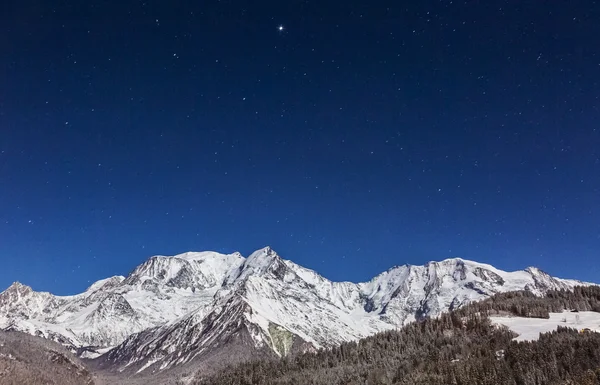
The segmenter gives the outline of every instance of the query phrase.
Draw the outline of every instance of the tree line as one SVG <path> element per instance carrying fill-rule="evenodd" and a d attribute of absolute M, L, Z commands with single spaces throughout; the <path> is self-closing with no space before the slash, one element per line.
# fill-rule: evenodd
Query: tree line
<path fill-rule="evenodd" d="M 398 330 L 387 331 L 358 341 L 345 343 L 337 347 L 275 360 L 257 360 L 231 366 L 209 377 L 196 379 L 194 385 L 410 385 L 493 385 L 502 384 L 515 385 L 566 384 L 600 385 L 600 333 L 586 333 L 565 327 L 541 335 L 538 341 L 522 342 L 513 341 L 515 334 L 507 328 L 493 324 L 489 316 L 498 314 L 528 317 L 548 318 L 550 312 L 575 311 L 600 311 L 600 287 L 577 287 L 572 291 L 550 291 L 542 298 L 525 291 L 499 294 L 483 301 L 470 304 L 435 318 L 412 323 Z"/>

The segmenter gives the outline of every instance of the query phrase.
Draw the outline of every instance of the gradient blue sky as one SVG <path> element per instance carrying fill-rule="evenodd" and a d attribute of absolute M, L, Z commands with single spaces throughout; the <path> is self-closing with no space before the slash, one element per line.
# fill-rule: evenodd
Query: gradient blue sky
<path fill-rule="evenodd" d="M 17 280 L 37 288 L 65 295 L 81 291 L 95 280 L 128 272 L 151 255 L 206 250 L 248 253 L 269 244 L 283 256 L 336 280 L 364 281 L 393 265 L 424 262 L 458 256 L 516 270 L 533 264 L 555 275 L 599 282 L 600 237 L 600 4 L 595 1 L 552 2 L 540 6 L 539 1 L 467 2 L 329 1 L 253 2 L 240 0 L 172 3 L 161 1 L 24 1 L 2 3 L 0 18 L 0 289 Z"/>

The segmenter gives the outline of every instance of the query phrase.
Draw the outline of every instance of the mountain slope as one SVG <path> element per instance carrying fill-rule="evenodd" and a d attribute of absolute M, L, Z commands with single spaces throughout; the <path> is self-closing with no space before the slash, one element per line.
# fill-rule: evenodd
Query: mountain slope
<path fill-rule="evenodd" d="M 312 271 L 282 258 L 268 246 L 244 258 L 238 253 L 227 255 L 210 252 L 181 254 L 173 257 L 153 256 L 126 277 L 115 277 L 95 283 L 85 293 L 68 297 L 59 297 L 46 293 L 38 293 L 21 284 L 14 284 L 0 295 L 0 328 L 23 331 L 59 341 L 77 351 L 84 357 L 96 357 L 106 352 L 99 360 L 102 366 L 129 373 L 156 372 L 178 366 L 206 362 L 228 346 L 240 352 L 233 360 L 246 360 L 254 352 L 274 356 L 284 356 L 290 353 L 335 345 L 399 327 L 409 322 L 431 316 L 498 293 L 525 289 L 539 296 L 551 289 L 569 289 L 582 282 L 554 278 L 535 268 L 514 272 L 505 272 L 488 265 L 460 259 L 451 259 L 419 266 L 406 265 L 393 268 L 364 283 L 332 282 Z"/>
<path fill-rule="evenodd" d="M 95 383 L 93 375 L 86 369 L 82 363 L 62 346 L 58 344 L 39 338 L 33 337 L 22 333 L 4 332 L 0 331 L 0 383 L 4 385 L 20 385 L 24 384 L 35 385 L 48 385 L 52 384 L 61 385 L 91 385 Z"/>
<path fill-rule="evenodd" d="M 85 347 L 90 350 L 115 346 L 132 334 L 167 323 L 211 302 L 214 294 L 220 287 L 225 275 L 232 268 L 244 260 L 239 254 L 226 255 L 212 252 L 199 253 L 188 253 L 172 257 L 155 256 L 136 268 L 128 277 L 114 277 L 94 283 L 83 293 L 73 296 L 55 296 L 48 293 L 39 293 L 17 282 L 0 294 L 0 328 L 25 332 L 55 340 L 67 345 L 74 350 Z"/>
<path fill-rule="evenodd" d="M 427 385 L 453 384 L 470 385 L 489 385 L 506 384 L 537 385 L 600 384 L 600 334 L 573 329 L 575 314 L 580 314 L 582 321 L 598 322 L 600 316 L 600 287 L 591 287 L 579 287 L 572 291 L 550 291 L 544 298 L 525 291 L 498 294 L 486 300 L 472 303 L 437 317 L 365 338 L 357 342 L 351 342 L 313 354 L 300 355 L 291 360 L 266 360 L 256 359 L 246 363 L 230 366 L 214 374 L 198 371 L 194 385 L 242 385 L 249 384 L 272 385 L 339 385 L 362 384 Z M 498 327 L 493 320 L 499 315 L 513 317 L 505 319 L 517 321 L 520 328 L 525 322 L 539 326 L 556 312 L 562 312 L 567 309 L 579 311 L 570 315 L 570 321 L 557 327 L 536 330 L 547 334 L 536 335 L 533 342 L 513 343 L 515 338 L 523 339 L 506 327 Z M 541 318 L 520 318 L 523 314 Z"/>

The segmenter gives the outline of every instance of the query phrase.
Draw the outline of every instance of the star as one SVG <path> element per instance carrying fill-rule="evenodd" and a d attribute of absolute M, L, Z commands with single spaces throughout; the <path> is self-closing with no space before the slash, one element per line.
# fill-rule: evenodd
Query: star
<path fill-rule="evenodd" d="M 278 30 L 281 32 L 285 30 L 283 29 L 285 29 L 283 25 L 279 25 L 278 28 Z"/>

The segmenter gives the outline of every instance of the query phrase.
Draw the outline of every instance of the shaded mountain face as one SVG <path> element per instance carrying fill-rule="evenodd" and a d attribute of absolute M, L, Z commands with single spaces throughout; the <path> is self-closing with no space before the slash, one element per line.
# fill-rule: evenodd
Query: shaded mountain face
<path fill-rule="evenodd" d="M 74 356 L 62 346 L 47 340 L 30 336 L 19 332 L 8 332 L 0 331 L 0 383 L 4 385 L 18 384 L 45 385 L 53 384 L 68 385 L 91 385 L 95 383 L 93 375 L 88 371 L 78 358 Z"/>
<path fill-rule="evenodd" d="M 253 252 L 247 259 L 236 253 L 228 255 L 211 252 L 181 254 L 173 257 L 155 256 L 139 266 L 128 277 L 114 277 L 95 283 L 83 293 L 65 298 L 37 292 L 17 282 L 0 295 L 0 328 L 21 331 L 58 341 L 84 357 L 95 358 L 102 367 L 131 374 L 160 372 L 176 367 L 224 360 L 241 361 L 261 355 L 277 357 L 335 345 L 399 327 L 412 321 L 428 317 L 501 292 L 527 290 L 540 295 L 551 289 L 568 289 L 585 283 L 554 278 L 535 268 L 514 272 L 505 272 L 488 265 L 460 259 L 450 259 L 421 266 L 406 265 L 393 268 L 364 283 L 332 282 L 312 271 L 282 258 L 269 247 Z"/>

